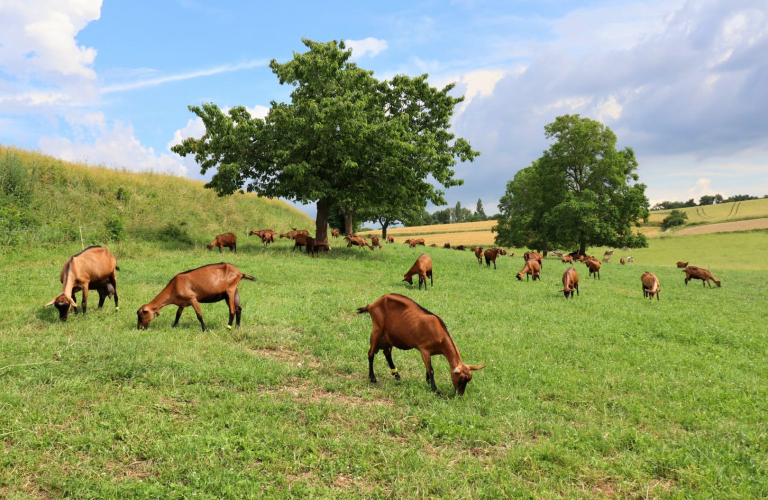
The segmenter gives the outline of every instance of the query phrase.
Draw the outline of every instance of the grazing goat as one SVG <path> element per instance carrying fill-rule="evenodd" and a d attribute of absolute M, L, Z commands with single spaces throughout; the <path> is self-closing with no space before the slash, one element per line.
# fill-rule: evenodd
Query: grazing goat
<path fill-rule="evenodd" d="M 315 239 L 311 237 L 307 236 L 306 239 L 306 251 L 313 259 L 320 249 L 326 252 L 331 249 L 327 242 L 323 242 Z"/>
<path fill-rule="evenodd" d="M 576 269 L 570 266 L 563 274 L 562 280 L 564 287 L 560 292 L 563 292 L 566 299 L 569 298 L 569 293 L 571 298 L 573 298 L 573 293 L 575 289 L 577 295 L 579 295 L 579 285 L 578 287 L 579 278 Z"/>
<path fill-rule="evenodd" d="M 311 237 L 307 234 L 296 234 L 294 238 L 294 244 L 293 251 L 295 251 L 298 247 L 301 252 L 302 247 L 308 246 L 307 245 L 307 240 Z"/>
<path fill-rule="evenodd" d="M 609 263 L 611 262 L 611 258 L 607 257 L 605 257 L 602 262 L 605 263 Z"/>
<path fill-rule="evenodd" d="M 332 237 L 335 238 L 339 238 L 340 236 L 340 231 L 337 229 L 333 229 L 332 232 Z"/>
<path fill-rule="evenodd" d="M 282 234 L 278 237 L 282 238 L 280 239 L 285 238 L 294 240 L 298 234 L 309 235 L 309 231 L 307 230 L 292 230 L 292 231 Z"/>
<path fill-rule="evenodd" d="M 525 252 L 523 256 L 523 257 L 526 262 L 533 259 L 534 260 L 538 261 L 540 267 L 543 267 L 543 256 L 541 253 L 535 252 Z"/>
<path fill-rule="evenodd" d="M 524 267 L 516 276 L 519 281 L 522 281 L 522 277 L 525 273 L 526 277 L 527 282 L 532 275 L 534 282 L 537 278 L 540 282 L 540 271 L 541 267 L 538 261 L 534 259 L 530 259 L 532 260 L 527 261 Z"/>
<path fill-rule="evenodd" d="M 455 247 L 454 246 L 454 250 L 461 251 L 465 251 L 465 246 L 463 245 L 459 245 Z"/>
<path fill-rule="evenodd" d="M 561 262 L 564 263 L 573 263 L 573 257 L 569 256 L 571 255 L 566 255 L 561 258 Z"/>
<path fill-rule="evenodd" d="M 641 280 L 643 289 L 644 297 L 649 297 L 651 301 L 655 295 L 658 301 L 660 300 L 659 295 L 659 281 L 657 277 L 653 274 L 649 272 L 644 272 L 641 277 Z"/>
<path fill-rule="evenodd" d="M 589 268 L 589 276 L 595 278 L 600 279 L 600 272 L 601 262 L 593 258 L 589 258 L 584 260 L 584 264 Z"/>
<path fill-rule="evenodd" d="M 497 250 L 500 255 L 507 255 L 508 253 L 507 251 L 500 247 L 497 247 L 493 249 L 496 250 Z"/>
<path fill-rule="evenodd" d="M 404 276 L 403 282 L 405 281 L 412 285 L 412 275 L 419 275 L 419 291 L 421 288 L 422 280 L 426 289 L 427 278 L 429 278 L 432 285 L 434 287 L 433 278 L 433 270 L 431 258 L 426 254 L 421 254 L 414 264 Z"/>
<path fill-rule="evenodd" d="M 61 294 L 49 302 L 45 306 L 53 305 L 58 311 L 61 321 L 66 321 L 72 308 L 77 312 L 78 305 L 74 299 L 74 294 L 82 290 L 82 299 L 81 303 L 83 315 L 86 314 L 88 294 L 89 290 L 98 290 L 100 298 L 98 308 L 102 307 L 106 297 L 114 294 L 115 311 L 119 311 L 119 300 L 118 296 L 115 270 L 119 269 L 116 264 L 116 259 L 107 248 L 99 246 L 91 246 L 67 260 L 60 274 L 60 280 L 63 285 L 63 289 Z"/>
<path fill-rule="evenodd" d="M 370 245 L 365 238 L 359 236 L 352 234 L 354 235 L 348 235 L 344 237 L 348 242 L 347 248 L 352 247 L 350 246 L 355 245 L 362 249 L 364 247 L 369 247 L 373 252 L 374 248 Z"/>
<path fill-rule="evenodd" d="M 685 282 L 686 286 L 691 279 L 697 279 L 702 280 L 702 285 L 704 286 L 708 284 L 711 289 L 710 279 L 716 283 L 717 287 L 721 287 L 721 282 L 715 278 L 710 271 L 694 266 L 689 266 L 683 270 L 686 274 Z"/>
<path fill-rule="evenodd" d="M 677 265 L 677 268 L 679 268 L 683 269 L 687 267 L 688 267 L 688 262 L 686 262 L 678 261 L 676 265 Z"/>
<path fill-rule="evenodd" d="M 372 243 L 372 247 L 374 248 L 378 247 L 379 249 L 383 249 L 379 238 L 377 236 L 373 236 L 371 237 Z"/>
<path fill-rule="evenodd" d="M 237 238 L 235 234 L 231 233 L 226 233 L 217 236 L 212 243 L 207 245 L 208 251 L 213 250 L 211 249 L 217 246 L 221 254 L 223 247 L 230 248 L 230 251 L 236 253 L 237 242 Z"/>
<path fill-rule="evenodd" d="M 410 245 L 410 244 L 412 240 L 413 239 L 406 239 L 404 242 L 404 244 L 406 244 Z"/>
<path fill-rule="evenodd" d="M 184 307 L 193 306 L 203 331 L 206 330 L 199 303 L 212 303 L 225 300 L 229 308 L 229 320 L 227 328 L 231 330 L 233 319 L 237 317 L 236 325 L 240 327 L 241 310 L 238 286 L 241 279 L 255 281 L 254 277 L 242 273 L 233 265 L 226 263 L 219 263 L 205 266 L 177 274 L 159 294 L 150 302 L 137 310 L 138 324 L 137 329 L 146 329 L 154 317 L 159 315 L 159 310 L 168 305 L 174 305 L 178 306 L 173 328 L 177 326 Z"/>
<path fill-rule="evenodd" d="M 623 258 L 620 258 L 620 264 L 625 266 L 626 262 L 625 258 L 621 257 Z"/>
<path fill-rule="evenodd" d="M 499 248 L 495 248 L 493 249 L 485 250 L 483 254 L 487 265 L 489 268 L 491 261 L 494 265 L 494 269 L 496 269 L 496 260 L 497 256 L 501 253 Z"/>
<path fill-rule="evenodd" d="M 434 243 L 428 246 L 432 247 L 436 247 L 434 248 L 438 247 L 438 245 Z"/>
<path fill-rule="evenodd" d="M 632 256 L 628 256 L 630 257 L 627 257 L 627 263 L 634 263 L 634 260 Z"/>
<path fill-rule="evenodd" d="M 480 266 L 481 264 L 482 266 L 483 252 L 484 251 L 482 247 L 473 247 L 470 249 L 474 252 Z"/>
<path fill-rule="evenodd" d="M 443 246 L 444 249 L 451 249 L 451 247 L 450 243 L 445 243 Z"/>
<path fill-rule="evenodd" d="M 392 236 L 388 236 L 386 240 L 388 244 L 389 243 L 394 243 L 394 237 Z"/>
<path fill-rule="evenodd" d="M 276 234 L 272 229 L 268 229 L 264 230 L 253 231 L 249 232 L 248 237 L 252 235 L 258 235 L 264 245 L 266 245 L 270 243 L 274 243 L 274 235 Z"/>
<path fill-rule="evenodd" d="M 426 246 L 425 244 L 425 240 L 423 239 L 411 239 L 409 243 L 410 248 L 414 248 L 417 245 Z"/>
<path fill-rule="evenodd" d="M 614 250 L 606 250 L 604 254 L 604 256 L 612 255 L 614 254 Z"/>
<path fill-rule="evenodd" d="M 458 350 L 441 318 L 427 310 L 408 297 L 396 294 L 386 294 L 371 304 L 357 309 L 358 314 L 369 313 L 372 319 L 373 327 L 370 339 L 370 347 L 368 352 L 369 378 L 372 383 L 378 383 L 373 368 L 374 357 L 379 350 L 383 350 L 386 360 L 395 379 L 401 380 L 392 358 L 392 348 L 396 347 L 402 350 L 419 349 L 426 369 L 426 379 L 430 384 L 432 391 L 437 392 L 431 358 L 435 355 L 443 355 L 450 365 L 452 382 L 458 395 L 463 395 L 467 385 L 472 379 L 471 371 L 480 370 L 485 366 L 464 365 Z"/>

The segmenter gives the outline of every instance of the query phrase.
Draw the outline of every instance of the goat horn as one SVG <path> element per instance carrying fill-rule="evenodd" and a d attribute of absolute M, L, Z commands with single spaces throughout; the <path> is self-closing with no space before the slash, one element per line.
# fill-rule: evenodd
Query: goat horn
<path fill-rule="evenodd" d="M 480 370 L 486 367 L 483 365 L 469 365 L 468 367 L 470 371 Z"/>
<path fill-rule="evenodd" d="M 44 305 L 44 307 L 50 306 L 54 304 L 56 300 L 56 298 L 53 299 L 49 302 Z"/>

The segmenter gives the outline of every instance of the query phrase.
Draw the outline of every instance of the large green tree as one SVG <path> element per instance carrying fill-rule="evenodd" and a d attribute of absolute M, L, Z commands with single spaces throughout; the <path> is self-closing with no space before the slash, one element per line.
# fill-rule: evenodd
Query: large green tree
<path fill-rule="evenodd" d="M 500 201 L 503 217 L 495 228 L 497 244 L 522 245 L 544 250 L 552 246 L 568 247 L 576 245 L 581 252 L 586 252 L 587 246 L 648 246 L 645 237 L 633 229 L 640 219 L 647 219 L 649 213 L 644 184 L 638 182 L 637 163 L 632 148 L 616 149 L 616 136 L 609 128 L 596 121 L 576 115 L 563 115 L 545 127 L 545 137 L 555 140 L 547 151 L 529 167 L 520 171 L 508 185 L 506 194 Z"/>
<path fill-rule="evenodd" d="M 203 173 L 212 168 L 217 170 L 208 186 L 223 196 L 243 189 L 269 197 L 283 197 L 305 203 L 317 203 L 316 238 L 327 239 L 328 210 L 337 205 L 345 216 L 345 233 L 352 233 L 355 214 L 370 212 L 384 200 L 411 198 L 445 205 L 444 193 L 426 180 L 430 178 L 445 187 L 460 185 L 464 182 L 454 178 L 453 166 L 459 161 L 472 161 L 479 153 L 472 150 L 468 142 L 449 133 L 450 119 L 456 105 L 464 99 L 448 96 L 453 84 L 437 90 L 428 84 L 426 75 L 411 78 L 400 74 L 387 81 L 381 81 L 349 60 L 352 52 L 341 42 L 319 43 L 303 38 L 307 52 L 294 54 L 292 60 L 282 64 L 272 59 L 270 67 L 281 83 L 294 86 L 289 103 L 272 102 L 266 119 L 252 118 L 243 107 L 232 108 L 227 115 L 212 103 L 189 107 L 203 122 L 207 130 L 201 139 L 188 138 L 172 149 L 181 156 L 193 154 Z"/>

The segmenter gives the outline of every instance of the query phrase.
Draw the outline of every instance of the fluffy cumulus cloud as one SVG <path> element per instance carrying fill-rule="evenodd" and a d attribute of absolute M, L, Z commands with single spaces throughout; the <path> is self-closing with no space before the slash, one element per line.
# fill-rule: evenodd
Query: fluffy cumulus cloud
<path fill-rule="evenodd" d="M 151 171 L 181 175 L 186 175 L 188 169 L 177 160 L 173 155 L 164 153 L 156 154 L 152 147 L 144 147 L 135 136 L 132 125 L 117 122 L 110 128 L 105 128 L 91 141 L 75 141 L 62 137 L 42 137 L 38 144 L 40 150 L 46 153 L 68 161 L 80 162 L 117 168 L 124 168 L 136 171 Z"/>
<path fill-rule="evenodd" d="M 521 71 L 506 73 L 493 87 L 492 93 L 472 100 L 456 122 L 456 131 L 482 152 L 483 169 L 459 165 L 458 172 L 467 182 L 462 198 L 470 200 L 487 191 L 484 186 L 511 179 L 515 171 L 530 164 L 548 147 L 542 128 L 560 114 L 575 113 L 602 121 L 616 132 L 621 145 L 633 146 L 641 162 L 641 174 L 653 164 L 643 159 L 687 156 L 687 177 L 698 175 L 695 164 L 710 158 L 736 155 L 747 150 L 768 152 L 768 4 L 761 0 L 711 0 L 680 3 L 661 2 L 623 5 L 595 10 L 576 10 L 553 24 L 553 32 L 558 35 L 553 41 L 525 45 L 530 57 Z M 697 186 L 697 193 L 708 187 Z"/>
<path fill-rule="evenodd" d="M 374 57 L 388 48 L 388 41 L 370 37 L 360 40 L 346 40 L 345 42 L 348 47 L 352 49 L 352 59 L 359 59 L 367 55 L 371 57 Z"/>
<path fill-rule="evenodd" d="M 30 108 L 42 106 L 81 104 L 94 98 L 96 75 L 92 67 L 97 53 L 94 48 L 79 45 L 75 37 L 87 24 L 100 18 L 101 0 L 32 0 L 28 1 L 0 1 L 0 110 L 7 112 L 28 112 Z"/>

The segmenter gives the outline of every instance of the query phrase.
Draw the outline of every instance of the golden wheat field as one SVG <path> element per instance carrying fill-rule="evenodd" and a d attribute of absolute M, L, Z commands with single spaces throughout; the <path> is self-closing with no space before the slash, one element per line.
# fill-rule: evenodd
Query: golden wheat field
<path fill-rule="evenodd" d="M 679 210 L 688 215 L 687 223 L 710 223 L 729 220 L 730 219 L 748 219 L 768 217 L 768 199 L 759 199 L 739 202 L 725 203 L 713 205 L 684 208 Z M 655 223 L 661 223 L 666 218 L 672 210 L 652 211 L 648 222 Z"/>

